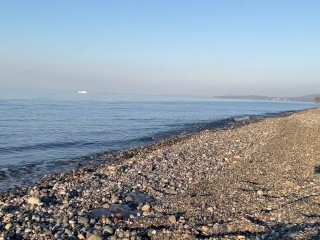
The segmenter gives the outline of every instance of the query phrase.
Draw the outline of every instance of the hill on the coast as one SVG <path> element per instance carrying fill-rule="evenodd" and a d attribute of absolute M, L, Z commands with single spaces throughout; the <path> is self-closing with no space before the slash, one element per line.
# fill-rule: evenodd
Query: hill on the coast
<path fill-rule="evenodd" d="M 255 95 L 233 95 L 219 96 L 215 96 L 216 98 L 227 99 L 235 99 L 252 100 L 256 100 L 275 101 L 285 101 L 304 102 L 313 102 L 316 97 L 320 96 L 320 92 L 319 94 L 314 94 L 301 96 L 295 97 L 274 97 Z"/>

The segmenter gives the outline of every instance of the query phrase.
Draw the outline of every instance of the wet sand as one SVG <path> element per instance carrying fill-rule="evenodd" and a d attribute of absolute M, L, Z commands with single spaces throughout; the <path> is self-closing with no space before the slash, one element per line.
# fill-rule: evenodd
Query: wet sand
<path fill-rule="evenodd" d="M 110 156 L 102 165 L 78 169 L 72 172 L 48 176 L 32 187 L 9 191 L 0 195 L 0 236 L 4 239 L 182 239 L 319 239 L 320 233 L 320 109 L 312 109 L 277 118 L 265 119 L 218 131 L 205 131 L 188 136 L 179 137 L 152 145 Z"/>

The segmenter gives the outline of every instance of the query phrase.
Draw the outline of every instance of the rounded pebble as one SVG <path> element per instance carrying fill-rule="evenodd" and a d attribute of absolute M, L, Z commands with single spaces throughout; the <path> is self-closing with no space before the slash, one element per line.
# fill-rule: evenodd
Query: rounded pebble
<path fill-rule="evenodd" d="M 35 205 L 39 205 L 41 202 L 40 198 L 36 197 L 31 197 L 27 200 L 28 204 Z"/>

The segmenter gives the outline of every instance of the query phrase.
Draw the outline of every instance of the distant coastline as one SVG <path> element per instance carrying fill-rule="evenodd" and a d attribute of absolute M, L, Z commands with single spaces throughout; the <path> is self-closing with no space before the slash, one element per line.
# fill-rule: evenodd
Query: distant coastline
<path fill-rule="evenodd" d="M 219 96 L 215 96 L 215 98 L 224 99 L 230 99 L 249 100 L 258 100 L 271 101 L 290 102 L 314 102 L 315 98 L 319 96 L 320 96 L 320 92 L 319 94 L 314 94 L 301 96 L 295 97 L 274 97 L 255 95 L 233 95 Z"/>

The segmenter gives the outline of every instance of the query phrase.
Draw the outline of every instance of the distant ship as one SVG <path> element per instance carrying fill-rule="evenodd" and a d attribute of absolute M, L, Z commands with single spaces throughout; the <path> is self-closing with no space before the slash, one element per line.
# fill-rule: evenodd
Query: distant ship
<path fill-rule="evenodd" d="M 81 91 L 76 92 L 79 94 L 85 94 L 89 93 L 85 90 L 81 90 Z"/>

